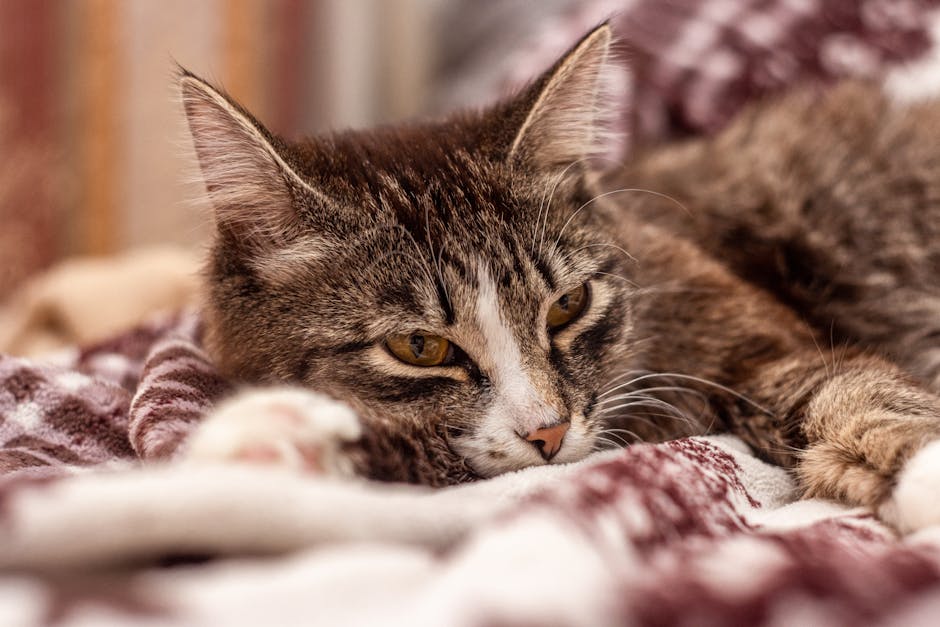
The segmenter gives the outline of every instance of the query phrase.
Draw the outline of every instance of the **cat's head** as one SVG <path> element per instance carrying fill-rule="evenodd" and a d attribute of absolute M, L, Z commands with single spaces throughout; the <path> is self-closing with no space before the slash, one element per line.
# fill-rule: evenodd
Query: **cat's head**
<path fill-rule="evenodd" d="M 272 134 L 231 98 L 188 72 L 180 77 L 184 105 L 218 227 L 207 275 L 208 346 L 226 375 L 254 382 L 299 382 L 350 402 L 367 423 L 419 432 L 461 458 L 477 475 L 488 476 L 531 465 L 579 460 L 593 449 L 599 427 L 595 407 L 597 391 L 625 350 L 631 327 L 628 285 L 620 276 L 630 262 L 591 209 L 590 160 L 607 149 L 605 139 L 617 110 L 606 106 L 611 32 L 605 24 L 589 34 L 540 78 L 515 97 L 483 111 L 459 114 L 441 122 L 345 132 L 290 143 Z"/>

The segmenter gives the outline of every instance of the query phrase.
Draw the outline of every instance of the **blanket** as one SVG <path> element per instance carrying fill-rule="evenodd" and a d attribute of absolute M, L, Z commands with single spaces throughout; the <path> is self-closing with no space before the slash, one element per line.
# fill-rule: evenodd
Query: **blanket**
<path fill-rule="evenodd" d="M 182 313 L 154 320 L 116 338 L 80 350 L 64 351 L 43 364 L 12 356 L 0 356 L 0 436 L 5 445 L 0 450 L 0 472 L 8 475 L 42 475 L 69 473 L 90 465 L 133 460 L 151 461 L 171 458 L 191 426 L 200 420 L 229 386 L 217 373 L 198 343 L 198 319 L 194 313 Z"/>
<path fill-rule="evenodd" d="M 729 436 L 694 438 L 599 453 L 574 465 L 537 467 L 485 481 L 440 490 L 309 476 L 276 468 L 244 466 L 196 466 L 174 460 L 187 433 L 229 388 L 199 347 L 200 325 L 194 313 L 184 313 L 153 321 L 106 343 L 60 354 L 44 364 L 8 357 L 0 361 L 0 567 L 0 625 L 284 625 L 303 624 L 406 625 L 841 624 L 931 625 L 940 613 L 940 528 L 902 539 L 866 511 L 799 498 L 788 472 L 760 461 L 739 441 Z"/>
<path fill-rule="evenodd" d="M 609 20 L 621 43 L 617 56 L 623 57 L 627 98 L 623 128 L 634 146 L 718 131 L 744 106 L 795 84 L 816 83 L 829 84 L 843 79 L 886 80 L 888 91 L 902 100 L 937 96 L 940 89 L 937 39 L 940 34 L 940 3 L 936 0 L 557 0 L 539 3 L 538 9 L 524 0 L 510 0 L 481 7 L 475 0 L 466 0 L 450 6 L 441 87 L 436 108 L 443 112 L 462 106 L 483 104 L 518 88 L 546 69 L 570 44 L 603 20 Z"/>

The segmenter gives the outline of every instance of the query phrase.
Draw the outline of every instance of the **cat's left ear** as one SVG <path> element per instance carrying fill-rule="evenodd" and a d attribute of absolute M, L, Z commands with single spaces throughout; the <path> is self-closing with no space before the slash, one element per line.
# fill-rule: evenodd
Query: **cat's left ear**
<path fill-rule="evenodd" d="M 593 158 L 602 158 L 616 153 L 620 147 L 621 139 L 616 131 L 626 98 L 627 75 L 624 67 L 611 59 L 612 30 L 609 24 L 604 23 L 589 33 L 521 94 L 514 104 L 517 120 L 522 119 L 509 149 L 509 160 L 530 164 L 543 171 L 562 169 L 579 160 L 588 161 Z"/>

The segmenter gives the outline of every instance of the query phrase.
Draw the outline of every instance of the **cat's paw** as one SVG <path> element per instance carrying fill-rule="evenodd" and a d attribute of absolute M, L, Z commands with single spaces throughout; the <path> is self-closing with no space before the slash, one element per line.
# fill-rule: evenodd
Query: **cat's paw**
<path fill-rule="evenodd" d="M 187 461 L 253 463 L 286 467 L 329 476 L 352 476 L 355 472 L 351 461 L 343 452 L 344 445 L 361 438 L 361 426 L 356 414 L 345 404 L 318 393 L 303 389 L 282 387 L 244 391 L 219 405 L 189 438 L 184 455 Z"/>
<path fill-rule="evenodd" d="M 902 533 L 909 533 L 931 526 L 940 525 L 940 441 L 934 441 L 923 448 L 908 460 L 898 477 L 897 483 L 888 502 L 882 508 L 881 517 L 894 524 Z"/>

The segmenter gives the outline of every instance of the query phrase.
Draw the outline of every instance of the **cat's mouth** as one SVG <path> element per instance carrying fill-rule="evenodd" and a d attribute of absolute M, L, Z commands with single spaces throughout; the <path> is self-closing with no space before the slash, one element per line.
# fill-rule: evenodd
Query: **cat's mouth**
<path fill-rule="evenodd" d="M 582 460 L 594 449 L 595 439 L 586 426 L 583 417 L 578 416 L 571 420 L 534 431 L 523 435 L 509 429 L 502 429 L 499 434 L 486 435 L 448 428 L 448 444 L 454 452 L 463 457 L 467 466 L 480 477 L 487 478 L 533 466 L 554 465 L 570 463 Z"/>

